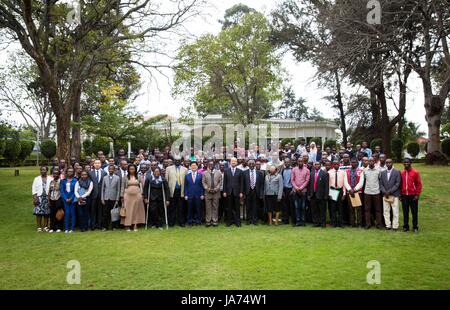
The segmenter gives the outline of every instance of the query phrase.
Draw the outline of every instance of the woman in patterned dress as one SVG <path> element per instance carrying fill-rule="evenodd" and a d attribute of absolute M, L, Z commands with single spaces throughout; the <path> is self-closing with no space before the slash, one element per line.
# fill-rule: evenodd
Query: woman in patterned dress
<path fill-rule="evenodd" d="M 121 217 L 121 224 L 124 225 L 127 231 L 131 231 L 130 227 L 133 226 L 133 230 L 137 232 L 137 224 L 145 224 L 145 210 L 143 201 L 142 190 L 142 186 L 139 180 L 137 172 L 137 166 L 131 163 L 128 167 L 128 172 L 126 177 L 122 181 L 123 183 L 121 196 L 122 198 L 122 205 L 125 209 L 125 217 Z"/>
<path fill-rule="evenodd" d="M 51 177 L 47 175 L 48 171 L 48 166 L 40 166 L 40 175 L 35 178 L 33 182 L 32 189 L 32 193 L 34 208 L 33 213 L 36 217 L 37 232 L 41 232 L 43 230 L 48 231 L 48 228 L 50 211 L 47 193 L 47 184 L 51 181 Z"/>

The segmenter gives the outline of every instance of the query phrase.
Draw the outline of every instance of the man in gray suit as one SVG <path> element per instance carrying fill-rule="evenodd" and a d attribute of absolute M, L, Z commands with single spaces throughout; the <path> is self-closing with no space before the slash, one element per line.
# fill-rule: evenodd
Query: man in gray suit
<path fill-rule="evenodd" d="M 109 166 L 108 169 L 109 175 L 104 177 L 101 188 L 101 200 L 103 207 L 102 230 L 104 231 L 108 230 L 111 222 L 111 210 L 120 199 L 121 185 L 121 178 L 115 174 L 115 170 L 114 166 Z M 113 223 L 113 229 L 114 227 L 117 223 Z"/>
<path fill-rule="evenodd" d="M 211 226 L 218 227 L 218 211 L 220 194 L 220 190 L 222 179 L 222 173 L 218 170 L 214 170 L 214 164 L 213 160 L 210 160 L 207 165 L 208 170 L 204 172 L 202 179 L 202 184 L 204 189 L 205 201 L 205 208 L 206 214 L 205 218 L 207 227 Z"/>
<path fill-rule="evenodd" d="M 383 205 L 384 217 L 386 225 L 386 229 L 397 231 L 399 224 L 399 199 L 400 193 L 401 175 L 399 170 L 393 168 L 393 159 L 386 159 L 386 165 L 387 169 L 381 172 L 380 177 L 380 189 L 383 196 Z M 391 224 L 390 212 L 392 208 L 393 217 L 392 224 Z"/>

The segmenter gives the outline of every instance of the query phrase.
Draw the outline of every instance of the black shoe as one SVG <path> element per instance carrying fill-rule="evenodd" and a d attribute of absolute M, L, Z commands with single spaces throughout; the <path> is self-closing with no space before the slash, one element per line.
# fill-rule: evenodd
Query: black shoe
<path fill-rule="evenodd" d="M 241 224 L 239 223 L 236 224 L 237 227 L 241 227 Z"/>
<path fill-rule="evenodd" d="M 410 230 L 407 228 L 403 228 L 403 232 L 408 232 Z"/>
<path fill-rule="evenodd" d="M 180 227 L 185 227 L 186 225 L 185 224 L 181 224 Z"/>
<path fill-rule="evenodd" d="M 299 223 L 295 224 L 296 228 L 297 227 L 303 226 Z"/>
<path fill-rule="evenodd" d="M 367 230 L 371 228 L 371 227 L 372 226 L 368 225 L 366 226 L 365 227 L 366 231 Z"/>
<path fill-rule="evenodd" d="M 204 226 L 209 227 L 212 225 L 208 223 Z"/>
<path fill-rule="evenodd" d="M 228 223 L 227 225 L 226 223 L 226 227 L 230 227 L 232 225 Z"/>

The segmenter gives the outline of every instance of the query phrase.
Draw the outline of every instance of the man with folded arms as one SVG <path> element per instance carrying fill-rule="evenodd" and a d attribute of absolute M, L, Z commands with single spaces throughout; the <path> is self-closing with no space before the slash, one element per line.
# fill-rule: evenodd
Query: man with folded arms
<path fill-rule="evenodd" d="M 380 189 L 383 196 L 383 202 L 384 218 L 386 225 L 386 229 L 397 231 L 399 224 L 399 202 L 401 179 L 401 175 L 399 170 L 393 168 L 393 159 L 386 159 L 386 170 L 382 171 L 380 177 Z M 390 213 L 392 208 L 393 217 L 392 224 Z"/>

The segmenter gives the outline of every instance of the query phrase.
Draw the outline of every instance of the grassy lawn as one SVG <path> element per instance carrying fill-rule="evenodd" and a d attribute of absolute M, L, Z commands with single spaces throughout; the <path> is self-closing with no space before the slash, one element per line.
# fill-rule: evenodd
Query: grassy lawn
<path fill-rule="evenodd" d="M 0 289 L 450 289 L 450 168 L 416 166 L 422 173 L 424 188 L 419 207 L 419 234 L 375 230 L 343 229 L 294 228 L 289 226 L 269 227 L 265 225 L 237 228 L 228 228 L 223 225 L 217 229 L 201 227 L 189 229 L 174 228 L 167 231 L 154 230 L 134 232 L 117 231 L 64 234 L 36 233 L 31 203 L 31 181 L 39 172 L 37 168 L 20 168 L 20 177 L 14 177 L 14 169 L 0 169 Z M 74 259 L 81 263 L 81 285 L 70 285 L 66 284 L 67 262 Z M 369 260 L 378 260 L 381 265 L 381 285 L 368 285 L 365 278 L 369 270 L 366 266 Z"/>

